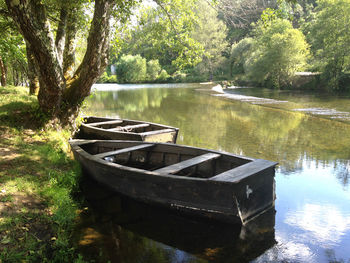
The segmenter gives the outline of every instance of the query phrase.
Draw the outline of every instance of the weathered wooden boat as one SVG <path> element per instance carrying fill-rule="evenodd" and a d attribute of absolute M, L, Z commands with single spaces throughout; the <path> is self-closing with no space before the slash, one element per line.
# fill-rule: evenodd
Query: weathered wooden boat
<path fill-rule="evenodd" d="M 130 140 L 152 142 L 161 142 L 176 143 L 179 128 L 153 123 L 133 120 L 123 119 L 117 119 L 102 117 L 97 117 L 91 116 L 89 117 L 85 117 L 83 122 L 80 128 L 79 138 L 90 139 L 124 140 Z"/>
<path fill-rule="evenodd" d="M 244 224 L 253 218 L 263 213 L 274 206 L 275 194 L 275 185 L 274 181 L 275 167 L 277 163 L 260 159 L 255 159 L 222 152 L 180 145 L 161 143 L 150 143 L 131 141 L 73 140 L 70 142 L 75 159 L 79 161 L 83 169 L 97 181 L 119 193 L 147 203 L 161 205 L 182 211 L 194 215 L 198 215 L 227 222 Z"/>

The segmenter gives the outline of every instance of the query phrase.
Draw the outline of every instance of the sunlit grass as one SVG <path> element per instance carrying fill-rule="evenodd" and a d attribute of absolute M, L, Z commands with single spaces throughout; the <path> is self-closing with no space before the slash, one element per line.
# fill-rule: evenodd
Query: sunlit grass
<path fill-rule="evenodd" d="M 35 97 L 27 95 L 27 89 L 18 87 L 1 87 L 0 92 L 0 237 L 0 262 L 83 262 L 82 257 L 76 253 L 71 241 L 72 231 L 79 208 L 79 203 L 72 197 L 72 193 L 77 192 L 80 173 L 79 165 L 70 158 L 68 139 L 71 133 L 67 130 L 44 130 L 41 125 L 44 121 L 40 119 L 42 115 L 36 112 L 37 104 Z"/>

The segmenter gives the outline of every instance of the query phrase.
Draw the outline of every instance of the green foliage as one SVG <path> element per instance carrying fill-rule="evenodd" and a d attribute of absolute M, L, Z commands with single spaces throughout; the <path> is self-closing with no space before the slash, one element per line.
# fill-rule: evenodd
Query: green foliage
<path fill-rule="evenodd" d="M 183 82 L 185 81 L 187 76 L 186 73 L 179 71 L 175 72 L 172 76 L 173 82 Z"/>
<path fill-rule="evenodd" d="M 147 68 L 146 63 L 146 59 L 143 58 L 139 55 L 134 56 L 130 55 L 123 55 L 118 62 L 116 66 L 116 70 L 119 82 L 122 83 L 138 83 L 144 81 L 146 78 Z"/>
<path fill-rule="evenodd" d="M 207 1 L 200 0 L 198 3 L 197 7 L 195 11 L 198 18 L 198 23 L 193 33 L 193 38 L 197 41 L 203 46 L 205 51 L 202 57 L 202 60 L 196 67 L 197 74 L 201 76 L 207 76 L 208 79 L 222 70 L 221 66 L 226 59 L 223 54 L 227 51 L 228 47 L 228 43 L 226 40 L 227 32 L 227 28 L 223 21 L 219 20 L 218 15 L 218 11 L 209 5 Z"/>
<path fill-rule="evenodd" d="M 249 55 L 251 51 L 252 46 L 254 42 L 253 38 L 245 38 L 240 41 L 239 42 L 232 45 L 230 57 L 231 67 L 231 75 L 234 74 L 240 74 L 244 73 L 244 67 L 245 61 Z"/>
<path fill-rule="evenodd" d="M 148 60 L 158 59 L 159 63 L 170 73 L 196 65 L 201 59 L 204 50 L 201 44 L 192 37 L 192 33 L 194 29 L 197 18 L 194 12 L 195 7 L 198 0 L 176 0 L 171 1 L 157 1 L 158 5 L 156 8 L 152 7 L 145 7 L 141 9 L 138 19 L 138 23 L 126 32 L 124 40 L 126 44 L 122 50 L 122 54 L 139 54 Z"/>
<path fill-rule="evenodd" d="M 328 83 L 329 89 L 337 90 L 341 88 L 341 80 L 344 73 L 350 70 L 350 0 L 320 0 L 316 15 L 315 20 L 311 22 L 311 26 L 309 27 L 308 38 L 312 45 L 312 50 L 316 59 L 316 68 L 323 72 L 323 77 Z"/>
<path fill-rule="evenodd" d="M 115 75 L 111 75 L 109 76 L 107 72 L 104 72 L 97 82 L 100 83 L 117 83 L 117 76 Z"/>
<path fill-rule="evenodd" d="M 160 82 L 166 82 L 169 78 L 170 77 L 168 73 L 167 74 L 166 70 L 162 69 L 159 75 L 158 76 L 157 81 Z"/>
<path fill-rule="evenodd" d="M 147 62 L 147 79 L 150 81 L 155 81 L 158 77 L 159 74 L 161 70 L 161 67 L 158 60 L 151 60 Z"/>
<path fill-rule="evenodd" d="M 278 4 L 277 8 L 267 8 L 263 11 L 261 16 L 260 23 L 263 23 L 265 27 L 270 26 L 277 19 L 286 19 L 293 20 L 292 12 L 293 12 L 291 4 L 289 1 L 279 0 L 277 2 Z"/>
<path fill-rule="evenodd" d="M 268 82 L 272 86 L 277 88 L 290 85 L 292 79 L 295 73 L 301 70 L 305 67 L 307 58 L 309 54 L 309 48 L 301 31 L 293 28 L 291 23 L 288 20 L 276 18 L 270 25 L 260 22 L 256 25 L 254 33 L 255 33 L 254 42 L 251 50 L 252 50 L 245 64 L 246 73 L 254 80 L 260 83 Z"/>
<path fill-rule="evenodd" d="M 12 70 L 16 72 L 17 76 L 11 76 L 13 77 L 8 79 L 9 84 L 14 84 L 14 78 L 20 75 L 26 75 L 27 66 L 26 57 L 26 51 L 25 44 L 23 39 L 12 22 L 7 19 L 9 18 L 0 16 L 0 55 L 7 69 L 5 75 L 8 77 L 9 73 L 12 73 Z"/>

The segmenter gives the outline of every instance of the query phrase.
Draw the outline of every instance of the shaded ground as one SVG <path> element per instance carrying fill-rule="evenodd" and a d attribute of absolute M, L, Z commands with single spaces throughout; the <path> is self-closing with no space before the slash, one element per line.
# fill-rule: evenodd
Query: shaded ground
<path fill-rule="evenodd" d="M 77 166 L 67 155 L 69 148 L 68 144 L 69 132 L 64 130 L 58 131 L 43 128 L 44 118 L 37 109 L 36 97 L 27 95 L 27 89 L 19 87 L 0 87 L 0 263 L 5 262 L 69 262 L 82 262 L 72 246 L 71 241 L 72 230 L 78 210 L 78 205 L 72 197 L 72 193 L 76 190 L 78 170 Z"/>
<path fill-rule="evenodd" d="M 26 239 L 35 239 L 31 242 L 48 243 L 54 235 L 49 223 L 45 218 L 50 216 L 50 212 L 44 200 L 34 193 L 29 189 L 22 189 L 15 182 L 15 178 L 31 176 L 39 176 L 34 169 L 34 163 L 30 163 L 28 168 L 26 162 L 23 161 L 24 153 L 17 147 L 12 144 L 10 130 L 5 127 L 0 127 L 0 172 L 1 176 L 0 181 L 0 220 L 1 224 L 0 229 L 0 251 L 6 251 L 10 250 L 15 246 L 19 245 L 18 242 L 13 242 L 13 240 L 23 241 Z M 21 137 L 25 143 L 32 144 L 38 143 L 32 138 L 33 130 L 24 130 Z M 27 251 L 27 253 L 33 253 L 33 251 Z"/>

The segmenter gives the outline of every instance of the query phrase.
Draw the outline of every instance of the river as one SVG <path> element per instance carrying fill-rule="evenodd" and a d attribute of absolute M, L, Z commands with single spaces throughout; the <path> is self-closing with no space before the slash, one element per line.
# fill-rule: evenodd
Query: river
<path fill-rule="evenodd" d="M 142 120 L 174 126 L 180 128 L 177 144 L 182 144 L 225 151 L 247 156 L 279 162 L 276 172 L 276 193 L 275 212 L 269 222 L 273 226 L 266 227 L 264 232 L 242 239 L 242 233 L 224 225 L 202 226 L 194 221 L 183 222 L 181 218 L 176 221 L 155 219 L 157 212 L 153 210 L 154 218 L 149 220 L 138 220 L 135 224 L 127 218 L 114 224 L 101 216 L 85 224 L 84 232 L 93 237 L 89 242 L 80 241 L 81 245 L 98 247 L 100 256 L 113 262 L 241 262 L 249 261 L 258 262 L 350 262 L 350 191 L 349 187 L 350 165 L 350 98 L 345 96 L 316 95 L 289 91 L 276 91 L 252 88 L 233 88 L 221 93 L 212 92 L 209 85 L 192 84 L 130 85 L 103 84 L 94 86 L 94 94 L 88 99 L 84 110 L 85 114 Z M 190 230 L 180 228 L 183 224 L 190 225 Z M 109 224 L 114 230 L 108 231 Z"/>

